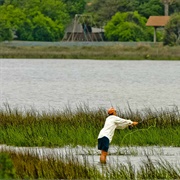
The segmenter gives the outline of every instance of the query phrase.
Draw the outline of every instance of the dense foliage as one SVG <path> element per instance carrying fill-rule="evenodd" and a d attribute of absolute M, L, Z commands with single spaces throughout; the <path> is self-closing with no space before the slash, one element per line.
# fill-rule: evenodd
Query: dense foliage
<path fill-rule="evenodd" d="M 148 30 L 145 25 L 147 21 L 148 20 L 144 17 L 140 15 L 139 15 L 137 11 L 133 12 L 121 13 L 120 12 L 116 13 L 112 18 L 107 24 L 105 27 L 105 34 L 109 40 L 114 41 L 138 41 L 149 40 L 149 34 Z M 153 30 L 150 36 L 153 37 Z"/>
<path fill-rule="evenodd" d="M 16 39 L 20 40 L 41 41 L 57 41 L 63 38 L 67 26 L 77 14 L 84 14 L 92 17 L 92 24 L 98 27 L 105 27 L 106 32 L 105 33 L 107 40 L 124 41 L 152 41 L 153 31 L 151 28 L 146 28 L 145 23 L 147 22 L 147 18 L 152 15 L 164 15 L 165 2 L 169 2 L 168 6 L 170 15 L 171 15 L 180 11 L 180 0 L 170 0 L 168 1 L 160 0 L 93 0 L 26 0 L 0 0 L 0 41 Z M 143 21 L 143 24 L 124 17 L 125 16 L 131 17 L 135 16 L 138 20 Z M 117 30 L 113 29 L 117 26 Z M 116 21 L 120 19 L 120 22 Z"/>
<path fill-rule="evenodd" d="M 86 12 L 90 13 L 98 24 L 103 25 L 107 23 L 112 17 L 114 15 L 118 12 L 127 12 L 132 11 L 130 12 L 138 11 L 139 14 L 147 18 L 150 16 L 155 15 L 153 16 L 164 15 L 164 5 L 163 0 L 116 0 L 92 0 L 92 4 L 91 5 L 87 7 Z M 173 14 L 175 12 L 179 12 L 180 10 L 180 1 L 178 0 L 171 0 L 172 3 L 169 6 L 169 15 Z"/>
<path fill-rule="evenodd" d="M 169 22 L 168 23 L 165 28 L 164 43 L 166 45 L 180 45 L 180 13 L 176 13 L 173 15 L 172 16 Z"/>

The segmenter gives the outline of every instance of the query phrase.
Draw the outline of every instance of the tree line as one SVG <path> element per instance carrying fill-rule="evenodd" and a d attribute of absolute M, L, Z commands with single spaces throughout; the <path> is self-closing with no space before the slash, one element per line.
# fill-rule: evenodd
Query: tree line
<path fill-rule="evenodd" d="M 17 40 L 38 41 L 59 41 L 63 38 L 66 28 L 75 16 L 77 14 L 82 14 L 91 16 L 92 18 L 91 26 L 103 27 L 105 30 L 105 39 L 109 41 L 152 41 L 153 37 L 153 28 L 146 27 L 146 23 L 149 16 L 156 15 L 156 16 L 163 15 L 168 12 L 171 17 L 172 15 L 172 22 L 168 24 L 164 31 L 159 31 L 157 37 L 159 41 L 163 41 L 168 44 L 173 44 L 172 41 L 177 45 L 180 40 L 180 1 L 178 0 L 105 0 L 42 0 L 0 0 L 0 41 L 11 40 L 16 36 Z M 171 42 L 164 37 L 170 36 Z"/>

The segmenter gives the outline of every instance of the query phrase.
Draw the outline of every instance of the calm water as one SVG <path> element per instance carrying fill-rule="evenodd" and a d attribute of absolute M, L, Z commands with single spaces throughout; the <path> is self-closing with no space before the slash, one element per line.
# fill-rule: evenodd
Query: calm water
<path fill-rule="evenodd" d="M 81 104 L 85 104 L 92 108 L 96 108 L 103 107 L 108 108 L 112 105 L 123 109 L 127 108 L 129 104 L 132 109 L 141 109 L 146 107 L 161 108 L 170 108 L 174 105 L 180 106 L 180 61 L 115 61 L 81 60 L 53 60 L 9 59 L 0 59 L 0 106 L 7 102 L 11 107 L 26 108 L 34 108 L 41 110 L 61 109 L 67 106 L 74 108 Z"/>

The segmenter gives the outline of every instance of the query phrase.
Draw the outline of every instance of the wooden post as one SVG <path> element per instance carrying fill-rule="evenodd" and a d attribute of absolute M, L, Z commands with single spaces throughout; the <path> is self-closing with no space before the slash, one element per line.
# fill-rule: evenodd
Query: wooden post
<path fill-rule="evenodd" d="M 156 31 L 157 27 L 154 26 L 154 43 L 156 43 Z"/>

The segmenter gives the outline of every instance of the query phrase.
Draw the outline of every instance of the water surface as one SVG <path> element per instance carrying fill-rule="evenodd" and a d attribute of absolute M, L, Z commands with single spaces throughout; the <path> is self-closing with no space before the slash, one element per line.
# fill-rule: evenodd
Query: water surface
<path fill-rule="evenodd" d="M 102 107 L 109 108 L 110 105 L 117 106 L 123 109 L 128 107 L 128 103 L 132 109 L 141 109 L 146 107 L 159 108 L 170 108 L 175 105 L 180 106 L 180 61 L 118 61 L 86 60 L 56 60 L 50 59 L 46 60 L 42 59 L 0 59 L 0 97 L 1 107 L 4 103 L 8 103 L 10 106 L 24 108 L 35 108 L 39 110 L 60 109 L 64 108 L 68 106 L 75 108 L 81 104 L 85 104 L 92 108 L 97 108 Z"/>
<path fill-rule="evenodd" d="M 143 147 L 125 147 L 111 146 L 109 150 L 109 154 L 107 157 L 107 167 L 112 168 L 110 169 L 120 167 L 121 164 L 126 165 L 130 162 L 133 167 L 137 170 L 142 164 L 143 166 L 143 162 L 148 162 L 147 157 L 151 159 L 152 163 L 156 164 L 162 160 L 167 162 L 173 166 L 171 167 L 176 167 L 176 166 L 180 168 L 180 148 L 176 147 L 161 147 L 155 146 L 149 147 L 151 146 Z M 88 163 L 93 166 L 94 166 L 100 170 L 102 170 L 102 167 L 99 162 L 100 155 L 100 151 L 97 150 L 97 147 L 93 148 L 80 146 L 74 147 L 69 146 L 58 148 L 33 147 L 17 147 L 4 145 L 0 145 L 0 151 L 3 150 L 19 153 L 26 153 L 34 155 L 36 155 L 41 158 L 43 157 L 54 158 L 56 159 L 64 157 L 73 157 L 84 165 Z"/>

